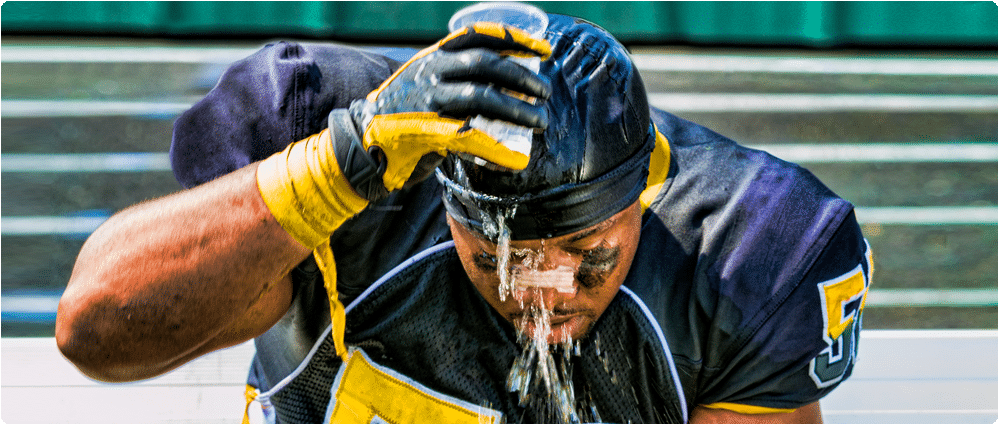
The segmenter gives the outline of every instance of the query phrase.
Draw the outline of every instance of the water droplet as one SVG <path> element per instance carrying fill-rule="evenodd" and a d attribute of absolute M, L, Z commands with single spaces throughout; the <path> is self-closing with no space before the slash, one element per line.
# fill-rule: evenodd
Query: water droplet
<path fill-rule="evenodd" d="M 591 395 L 589 392 L 587 396 L 588 402 L 588 409 L 591 416 L 591 422 L 598 423 L 602 422 L 601 418 Z"/>

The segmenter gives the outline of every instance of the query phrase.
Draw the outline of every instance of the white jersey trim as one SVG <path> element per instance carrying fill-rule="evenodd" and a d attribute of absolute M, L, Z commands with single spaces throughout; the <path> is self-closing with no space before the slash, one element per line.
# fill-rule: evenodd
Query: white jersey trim
<path fill-rule="evenodd" d="M 433 246 L 419 253 L 403 262 L 392 269 L 371 285 L 351 303 L 345 309 L 345 313 L 349 312 L 375 290 L 390 278 L 398 273 L 403 269 L 424 258 L 437 252 L 454 246 L 454 241 L 449 241 Z M 269 403 L 270 396 L 284 388 L 286 386 L 304 371 L 315 355 L 321 345 L 332 331 L 332 323 L 326 329 L 317 340 L 306 356 L 292 372 L 267 391 L 258 395 L 256 400 L 262 404 Z"/>
<path fill-rule="evenodd" d="M 687 423 L 689 419 L 686 400 L 677 369 L 672 356 L 669 346 L 658 322 L 642 300 L 633 292 L 625 286 L 620 286 L 621 291 L 628 295 L 639 305 L 645 316 L 656 332 L 658 338 L 667 360 L 670 367 L 671 373 L 680 403 L 682 412 L 683 422 Z"/>

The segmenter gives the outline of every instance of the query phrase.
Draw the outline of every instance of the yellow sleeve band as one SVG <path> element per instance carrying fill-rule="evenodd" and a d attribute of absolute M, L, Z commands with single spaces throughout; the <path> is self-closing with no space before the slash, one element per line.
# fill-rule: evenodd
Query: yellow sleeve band
<path fill-rule="evenodd" d="M 781 413 L 789 413 L 795 411 L 795 409 L 779 408 L 774 408 L 741 404 L 724 402 L 718 402 L 701 406 L 713 409 L 722 409 L 731 411 L 742 414 L 758 414 Z"/>
<path fill-rule="evenodd" d="M 262 161 L 257 169 L 257 184 L 263 200 L 283 229 L 304 246 L 314 249 L 328 239 L 341 224 L 365 208 L 369 202 L 357 194 L 341 171 L 336 159 L 328 130 L 290 145 L 284 150 Z"/>
<path fill-rule="evenodd" d="M 311 248 L 322 275 L 330 304 L 330 310 L 333 327 L 333 337 L 337 353 L 346 361 L 347 350 L 343 340 L 346 320 L 344 305 L 338 300 L 336 263 L 329 242 L 330 235 L 341 225 L 368 205 L 368 201 L 357 194 L 343 174 L 336 159 L 328 129 L 320 133 L 290 145 L 284 150 L 262 161 L 257 169 L 257 183 L 263 200 L 283 229 L 304 246 Z"/>

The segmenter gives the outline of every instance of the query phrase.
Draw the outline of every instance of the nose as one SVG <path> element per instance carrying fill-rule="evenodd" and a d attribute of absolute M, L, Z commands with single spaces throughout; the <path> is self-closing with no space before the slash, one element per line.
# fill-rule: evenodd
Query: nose
<path fill-rule="evenodd" d="M 522 304 L 540 306 L 551 311 L 560 303 L 576 296 L 578 285 L 576 281 L 574 268 L 563 264 L 557 265 L 550 263 L 542 267 L 527 269 L 518 269 L 514 274 L 515 286 Z"/>
<path fill-rule="evenodd" d="M 530 306 L 538 306 L 552 312 L 557 306 L 568 298 L 572 298 L 575 294 L 575 285 L 574 292 L 568 294 L 559 291 L 553 288 L 533 287 L 518 287 L 516 290 L 517 294 L 517 298 L 522 305 L 526 308 Z"/>
<path fill-rule="evenodd" d="M 575 278 L 575 273 L 579 265 L 576 259 L 557 246 L 547 245 L 543 239 L 538 246 L 521 248 L 520 252 L 523 257 L 523 261 L 512 261 L 513 265 L 511 272 L 517 297 L 521 304 L 525 306 L 533 305 L 537 306 L 541 305 L 548 310 L 553 310 L 555 306 L 566 300 L 574 298 L 577 292 L 578 285 Z"/>

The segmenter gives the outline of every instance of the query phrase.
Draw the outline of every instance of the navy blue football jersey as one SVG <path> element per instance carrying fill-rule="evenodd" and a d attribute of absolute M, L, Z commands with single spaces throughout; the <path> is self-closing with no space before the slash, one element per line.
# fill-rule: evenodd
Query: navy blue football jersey
<path fill-rule="evenodd" d="M 669 371 L 677 377 L 653 376 L 633 398 L 638 413 L 608 417 L 627 421 L 686 420 L 686 413 L 699 404 L 716 407 L 753 406 L 770 409 L 793 409 L 818 400 L 850 375 L 855 359 L 862 312 L 872 270 L 871 253 L 861 233 L 850 204 L 836 196 L 804 168 L 742 146 L 703 127 L 654 108 L 650 116 L 670 146 L 670 167 L 665 181 L 644 215 L 639 248 L 620 297 L 629 317 L 644 317 L 640 327 L 647 338 L 621 346 L 623 352 L 661 338 L 670 355 L 644 370 Z M 171 154 L 176 177 L 186 187 L 197 185 L 259 160 L 325 127 L 327 113 L 369 93 L 400 64 L 380 55 L 342 46 L 277 43 L 232 66 L 208 95 L 176 121 Z M 343 304 L 373 302 L 366 290 L 399 266 L 428 249 L 450 240 L 439 183 L 432 178 L 370 206 L 333 233 L 331 242 L 338 269 L 338 287 Z M 292 272 L 296 298 L 280 323 L 255 340 L 257 350 L 248 383 L 272 396 L 314 365 L 330 323 L 326 294 L 316 264 L 309 259 Z M 372 371 L 413 380 L 413 387 L 456 406 L 489 404 L 511 421 L 539 419 L 500 408 L 505 396 L 479 391 L 450 390 L 445 375 L 428 372 L 434 359 L 416 359 L 422 368 L 403 365 L 398 358 L 421 355 L 419 350 L 392 352 L 355 334 L 354 347 Z M 338 382 L 347 366 L 334 357 L 306 381 Z M 677 406 L 669 412 L 658 412 L 650 406 L 665 382 L 677 385 L 668 392 Z M 369 311 L 363 319 L 351 318 L 362 310 L 351 310 L 348 319 L 368 323 L 358 330 L 385 329 Z M 317 415 L 326 415 L 331 391 L 321 385 L 328 400 L 313 401 Z M 304 420 L 279 407 L 271 418 L 279 421 Z M 484 368 L 482 379 L 489 380 L 502 361 Z M 451 286 L 468 284 L 465 275 L 449 279 Z M 419 335 L 393 335 L 394 340 L 420 340 Z M 381 309 L 393 309 L 391 300 L 378 299 Z M 468 288 L 450 292 L 467 298 Z M 457 273 L 454 268 L 432 271 Z"/>

